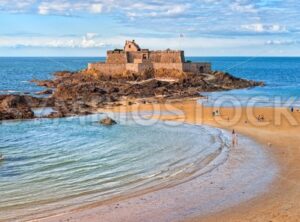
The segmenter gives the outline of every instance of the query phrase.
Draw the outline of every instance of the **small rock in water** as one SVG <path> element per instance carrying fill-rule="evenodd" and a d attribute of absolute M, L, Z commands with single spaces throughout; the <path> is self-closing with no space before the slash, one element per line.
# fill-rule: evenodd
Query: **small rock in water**
<path fill-rule="evenodd" d="M 48 95 L 53 93 L 53 90 L 51 89 L 46 89 L 46 90 L 35 93 L 37 95 Z"/>
<path fill-rule="evenodd" d="M 101 120 L 100 119 L 100 124 L 108 126 L 116 124 L 117 122 L 109 117 L 107 117 L 105 118 Z"/>

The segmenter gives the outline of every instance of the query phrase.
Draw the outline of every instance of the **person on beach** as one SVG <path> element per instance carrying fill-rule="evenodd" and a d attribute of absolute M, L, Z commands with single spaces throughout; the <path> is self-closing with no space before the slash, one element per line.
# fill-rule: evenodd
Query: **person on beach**
<path fill-rule="evenodd" d="M 233 128 L 232 135 L 232 143 L 233 147 L 237 145 L 237 135 L 234 129 Z"/>

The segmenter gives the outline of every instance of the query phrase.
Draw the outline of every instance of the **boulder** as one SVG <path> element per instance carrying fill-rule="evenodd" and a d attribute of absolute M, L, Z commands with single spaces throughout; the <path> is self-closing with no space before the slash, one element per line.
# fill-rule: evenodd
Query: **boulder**
<path fill-rule="evenodd" d="M 4 95 L 0 97 L 0 120 L 19 119 L 29 119 L 34 118 L 34 112 L 32 111 L 30 106 L 26 99 L 26 96 L 18 95 Z"/>
<path fill-rule="evenodd" d="M 54 81 L 50 80 L 31 80 L 32 83 L 34 83 L 39 86 L 49 88 L 54 88 L 55 86 L 55 85 Z"/>
<path fill-rule="evenodd" d="M 109 117 L 107 117 L 105 118 L 101 120 L 100 119 L 100 124 L 107 126 L 113 125 L 117 124 L 117 122 Z"/>
<path fill-rule="evenodd" d="M 61 112 L 57 111 L 58 112 L 52 112 L 46 117 L 49 118 L 61 118 L 66 116 Z"/>

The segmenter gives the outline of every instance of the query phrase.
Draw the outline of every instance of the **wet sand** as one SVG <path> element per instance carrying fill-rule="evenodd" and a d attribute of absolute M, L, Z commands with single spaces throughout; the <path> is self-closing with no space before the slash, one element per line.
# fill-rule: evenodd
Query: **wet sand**
<path fill-rule="evenodd" d="M 235 129 L 239 136 L 239 140 L 243 141 L 243 135 L 255 140 L 265 148 L 257 149 L 240 150 L 238 158 L 228 159 L 224 165 L 225 169 L 214 170 L 209 179 L 205 181 L 195 179 L 172 188 L 168 188 L 127 199 L 99 205 L 69 213 L 52 217 L 40 221 L 176 221 L 280 221 L 298 221 L 300 199 L 300 172 L 299 167 L 300 161 L 299 154 L 300 143 L 299 130 L 300 112 L 290 113 L 286 108 L 257 108 L 250 110 L 243 108 L 226 108 L 218 109 L 219 115 L 215 116 L 211 113 L 216 109 L 199 106 L 193 99 L 189 101 L 154 105 L 148 104 L 116 107 L 108 111 L 113 111 L 115 116 L 117 112 L 144 111 L 157 111 L 153 116 L 149 114 L 148 118 L 159 118 L 163 120 L 181 121 L 193 124 L 205 124 L 229 130 Z M 259 150 L 269 157 L 259 163 L 269 163 L 265 165 L 256 164 L 254 169 L 241 174 L 241 170 L 236 178 L 231 166 L 260 159 Z M 263 178 L 267 178 L 275 172 L 275 178 L 264 184 L 268 188 L 257 189 L 256 181 Z M 157 112 L 166 110 L 173 112 L 173 115 L 163 116 L 158 115 Z M 255 118 L 259 115 L 264 115 L 264 120 L 259 121 Z M 232 157 L 238 157 L 236 151 L 232 149 Z M 228 174 L 217 174 L 227 168 Z M 242 165 L 233 169 L 246 169 Z M 272 162 L 276 162 L 279 168 L 273 171 L 276 166 Z M 255 151 L 250 155 L 245 155 L 250 151 Z M 207 193 L 207 187 L 212 189 Z M 251 177 L 251 175 L 258 175 L 258 177 Z M 215 203 L 208 207 L 209 203 Z"/>

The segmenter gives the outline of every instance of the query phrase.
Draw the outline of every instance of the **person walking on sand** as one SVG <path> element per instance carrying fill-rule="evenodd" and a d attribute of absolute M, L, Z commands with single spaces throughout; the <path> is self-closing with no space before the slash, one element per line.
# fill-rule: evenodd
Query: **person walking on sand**
<path fill-rule="evenodd" d="M 237 135 L 234 129 L 233 128 L 232 135 L 232 145 L 233 147 L 237 145 Z"/>

